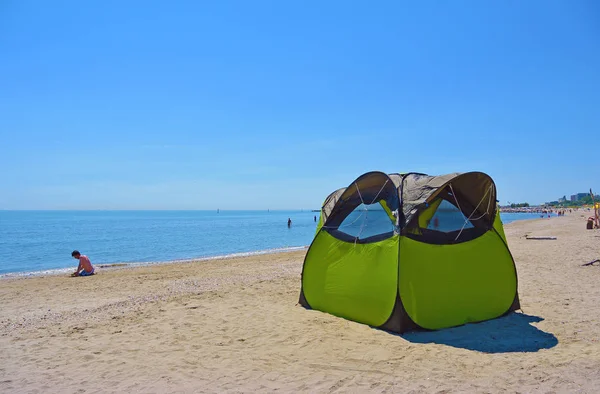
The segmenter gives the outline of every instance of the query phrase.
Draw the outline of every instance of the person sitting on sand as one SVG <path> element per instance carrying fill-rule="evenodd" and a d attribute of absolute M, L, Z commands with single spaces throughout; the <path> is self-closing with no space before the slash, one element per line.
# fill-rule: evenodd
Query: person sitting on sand
<path fill-rule="evenodd" d="M 90 259 L 85 255 L 81 255 L 79 251 L 76 250 L 72 252 L 72 257 L 79 260 L 78 269 L 71 275 L 75 277 L 78 276 L 89 276 L 94 274 L 94 268 L 91 263 Z"/>

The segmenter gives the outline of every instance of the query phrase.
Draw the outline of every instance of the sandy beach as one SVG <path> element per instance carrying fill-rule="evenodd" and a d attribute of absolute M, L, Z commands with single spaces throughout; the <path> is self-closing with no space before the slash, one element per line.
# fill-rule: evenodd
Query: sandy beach
<path fill-rule="evenodd" d="M 600 257 L 600 230 L 585 230 L 586 212 L 575 212 L 565 217 L 514 222 L 505 226 L 509 244 L 517 265 L 522 312 L 494 320 L 435 332 L 417 332 L 398 336 L 316 311 L 305 310 L 297 304 L 304 251 L 221 260 L 120 269 L 99 269 L 95 276 L 80 279 L 61 275 L 0 280 L 0 392 L 63 393 L 128 392 L 160 393 L 225 392 L 403 392 L 531 392 L 600 393 L 600 266 L 581 266 Z M 557 240 L 527 240 L 525 236 L 555 235 Z"/>

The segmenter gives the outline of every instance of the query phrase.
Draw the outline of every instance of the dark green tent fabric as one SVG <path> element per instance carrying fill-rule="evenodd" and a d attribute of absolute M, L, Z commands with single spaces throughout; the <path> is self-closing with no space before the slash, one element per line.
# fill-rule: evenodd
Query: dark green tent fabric
<path fill-rule="evenodd" d="M 483 217 L 491 225 L 494 218 L 496 198 L 496 190 L 492 179 L 486 174 L 479 172 L 470 172 L 468 173 L 455 173 L 439 176 L 430 176 L 422 174 L 408 174 L 404 177 L 400 192 L 405 223 L 409 223 L 413 217 L 426 203 L 430 202 L 440 193 L 451 193 L 449 199 L 459 201 L 460 208 L 467 217 Z"/>
<path fill-rule="evenodd" d="M 326 221 L 334 207 L 346 188 L 340 188 L 330 194 L 325 200 L 321 210 L 322 219 L 323 223 Z"/>

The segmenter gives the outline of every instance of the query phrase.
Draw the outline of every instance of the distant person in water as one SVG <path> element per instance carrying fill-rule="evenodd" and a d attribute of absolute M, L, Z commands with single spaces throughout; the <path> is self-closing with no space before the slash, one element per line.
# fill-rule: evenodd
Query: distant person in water
<path fill-rule="evenodd" d="M 85 255 L 81 255 L 79 251 L 76 250 L 72 252 L 72 257 L 79 260 L 78 269 L 71 275 L 75 277 L 78 276 L 89 276 L 94 274 L 94 268 L 91 263 L 90 259 Z"/>
<path fill-rule="evenodd" d="M 314 222 L 316 222 L 317 221 L 316 214 L 314 217 Z"/>
<path fill-rule="evenodd" d="M 291 219 L 292 218 L 288 218 L 287 226 L 290 227 L 291 227 L 292 222 Z"/>

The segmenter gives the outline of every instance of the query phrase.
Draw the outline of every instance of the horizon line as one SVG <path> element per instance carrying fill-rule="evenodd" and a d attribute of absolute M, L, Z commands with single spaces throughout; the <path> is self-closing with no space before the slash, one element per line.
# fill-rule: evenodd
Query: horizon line
<path fill-rule="evenodd" d="M 204 212 L 223 211 L 297 211 L 306 211 L 310 212 L 315 210 L 320 211 L 320 209 L 306 208 L 294 208 L 272 209 L 268 208 L 264 209 L 219 209 L 221 208 L 213 209 L 150 209 L 112 208 L 82 209 L 16 209 L 0 208 L 0 211 L 19 211 L 40 212 L 63 211 L 200 211 Z"/>

